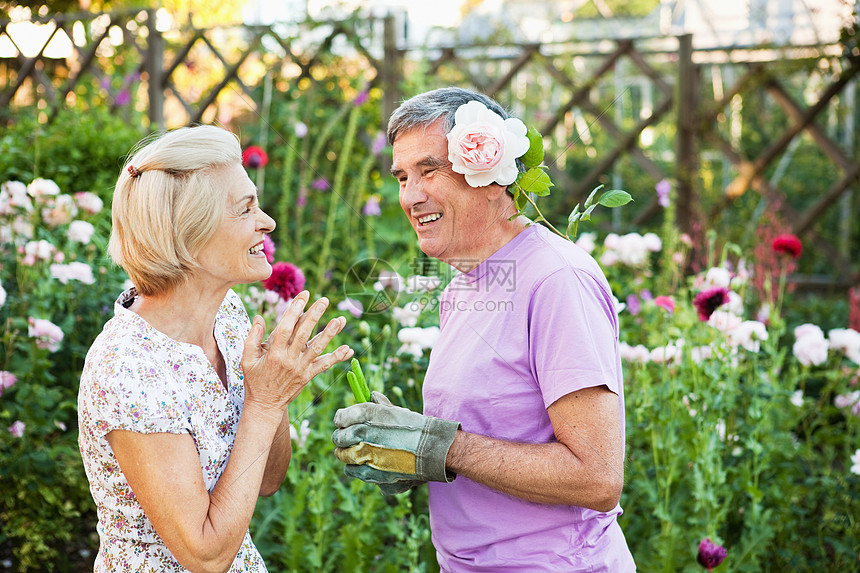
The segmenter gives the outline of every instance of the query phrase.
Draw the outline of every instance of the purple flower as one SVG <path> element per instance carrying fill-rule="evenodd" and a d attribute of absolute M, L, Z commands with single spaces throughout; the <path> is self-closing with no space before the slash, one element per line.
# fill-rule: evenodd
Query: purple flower
<path fill-rule="evenodd" d="M 329 189 L 330 185 L 326 178 L 322 177 L 316 179 L 311 183 L 311 187 L 317 190 L 322 191 Z"/>
<path fill-rule="evenodd" d="M 353 101 L 353 105 L 357 107 L 363 105 L 368 99 L 368 92 L 366 89 L 361 91 L 358 95 Z"/>
<path fill-rule="evenodd" d="M 4 390 L 9 388 L 13 386 L 17 381 L 17 377 L 13 374 L 7 371 L 0 371 L 0 396 L 2 396 Z"/>
<path fill-rule="evenodd" d="M 372 195 L 368 200 L 363 208 L 362 213 L 366 216 L 377 216 L 381 215 L 381 210 L 379 198 L 375 195 Z"/>
<path fill-rule="evenodd" d="M 639 294 L 642 300 L 646 302 L 649 301 L 653 300 L 653 296 L 649 289 L 643 289 Z"/>
<path fill-rule="evenodd" d="M 131 99 L 130 91 L 128 87 L 124 87 L 117 95 L 114 101 L 115 105 L 120 106 L 125 106 L 130 103 Z"/>
<path fill-rule="evenodd" d="M 635 316 L 640 312 L 641 306 L 639 298 L 634 294 L 629 294 L 626 299 L 627 309 L 630 314 Z"/>
<path fill-rule="evenodd" d="M 709 571 L 721 564 L 727 555 L 727 551 L 724 547 L 712 542 L 709 538 L 705 538 L 699 543 L 697 558 L 697 562 Z"/>
<path fill-rule="evenodd" d="M 22 422 L 20 420 L 16 420 L 8 429 L 8 430 L 14 437 L 21 438 L 23 435 L 26 425 Z"/>
<path fill-rule="evenodd" d="M 387 145 L 387 138 L 384 132 L 380 131 L 374 139 L 371 147 L 371 151 L 373 154 L 378 156 L 385 148 Z"/>
<path fill-rule="evenodd" d="M 656 190 L 658 198 L 658 202 L 661 206 L 665 208 L 669 207 L 670 203 L 669 198 L 669 194 L 671 190 L 671 185 L 667 179 L 663 179 L 656 184 Z"/>
<path fill-rule="evenodd" d="M 698 314 L 699 320 L 704 322 L 708 320 L 716 309 L 729 302 L 728 289 L 719 287 L 705 290 L 697 294 L 693 303 L 697 310 Z"/>

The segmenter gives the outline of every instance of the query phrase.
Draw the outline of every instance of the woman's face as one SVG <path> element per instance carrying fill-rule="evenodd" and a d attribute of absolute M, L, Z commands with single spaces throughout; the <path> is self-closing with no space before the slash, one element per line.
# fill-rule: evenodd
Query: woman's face
<path fill-rule="evenodd" d="M 225 286 L 229 288 L 237 284 L 255 282 L 268 278 L 273 271 L 263 251 L 263 236 L 275 229 L 275 221 L 260 209 L 255 186 L 240 163 L 229 166 L 220 167 L 213 176 L 222 185 L 226 186 L 227 196 L 224 215 L 218 230 L 197 255 L 197 261 L 200 267 L 194 275 L 218 288 Z"/>

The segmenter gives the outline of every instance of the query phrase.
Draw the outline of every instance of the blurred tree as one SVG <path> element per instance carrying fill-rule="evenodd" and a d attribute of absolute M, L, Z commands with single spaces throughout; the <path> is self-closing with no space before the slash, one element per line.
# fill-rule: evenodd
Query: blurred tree
<path fill-rule="evenodd" d="M 245 0 L 50 0 L 24 0 L 16 1 L 0 0 L 0 14 L 7 16 L 14 7 L 29 7 L 34 14 L 45 15 L 58 12 L 126 10 L 140 8 L 163 8 L 170 12 L 176 22 L 184 23 L 190 21 L 197 27 L 206 27 L 219 24 L 232 24 L 241 22 L 241 13 Z"/>

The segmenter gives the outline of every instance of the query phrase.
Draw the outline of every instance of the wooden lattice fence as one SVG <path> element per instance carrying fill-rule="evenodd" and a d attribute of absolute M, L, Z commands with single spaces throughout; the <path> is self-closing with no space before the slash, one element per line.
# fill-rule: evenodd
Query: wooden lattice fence
<path fill-rule="evenodd" d="M 773 210 L 795 233 L 809 238 L 830 261 L 829 283 L 857 284 L 860 271 L 858 209 L 860 109 L 857 98 L 859 59 L 836 46 L 695 51 L 691 36 L 507 46 L 455 46 L 408 50 L 398 45 L 396 17 L 310 24 L 206 29 L 162 29 L 155 10 L 128 13 L 61 15 L 40 19 L 52 32 L 37 53 L 0 57 L 0 109 L 13 111 L 20 106 L 37 105 L 49 119 L 61 107 L 75 104 L 76 91 L 84 84 L 99 86 L 107 103 L 118 108 L 130 100 L 146 107 L 153 128 L 212 120 L 239 108 L 262 114 L 274 79 L 277 89 L 305 90 L 325 76 L 333 58 L 350 61 L 352 72 L 383 91 L 381 117 L 386 119 L 403 95 L 404 79 L 419 76 L 425 88 L 454 84 L 475 87 L 499 100 L 542 131 L 548 141 L 554 178 L 563 191 L 558 213 L 581 199 L 600 182 L 634 187 L 644 199 L 625 211 L 615 225 L 636 228 L 653 220 L 662 211 L 652 190 L 656 182 L 667 178 L 675 185 L 675 214 L 678 227 L 693 233 L 697 222 L 717 223 L 752 191 L 758 195 L 760 209 Z M 833 176 L 807 190 L 806 200 L 789 199 L 782 188 L 798 148 L 831 163 Z M 49 58 L 46 51 L 65 34 L 72 51 L 63 59 Z M 0 23 L 0 38 L 14 42 L 9 21 Z M 750 135 L 749 123 L 762 132 Z M 838 220 L 839 233 L 832 232 L 833 221 Z M 755 100 L 760 108 L 745 108 Z"/>

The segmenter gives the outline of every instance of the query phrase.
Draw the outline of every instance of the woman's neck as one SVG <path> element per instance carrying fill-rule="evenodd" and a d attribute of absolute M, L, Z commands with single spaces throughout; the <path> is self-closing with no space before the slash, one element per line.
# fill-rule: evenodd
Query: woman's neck
<path fill-rule="evenodd" d="M 154 328 L 175 340 L 200 346 L 206 350 L 214 344 L 214 331 L 215 317 L 227 292 L 204 292 L 186 283 L 175 288 L 167 293 L 151 296 L 138 296 L 130 309 L 144 319 Z"/>

